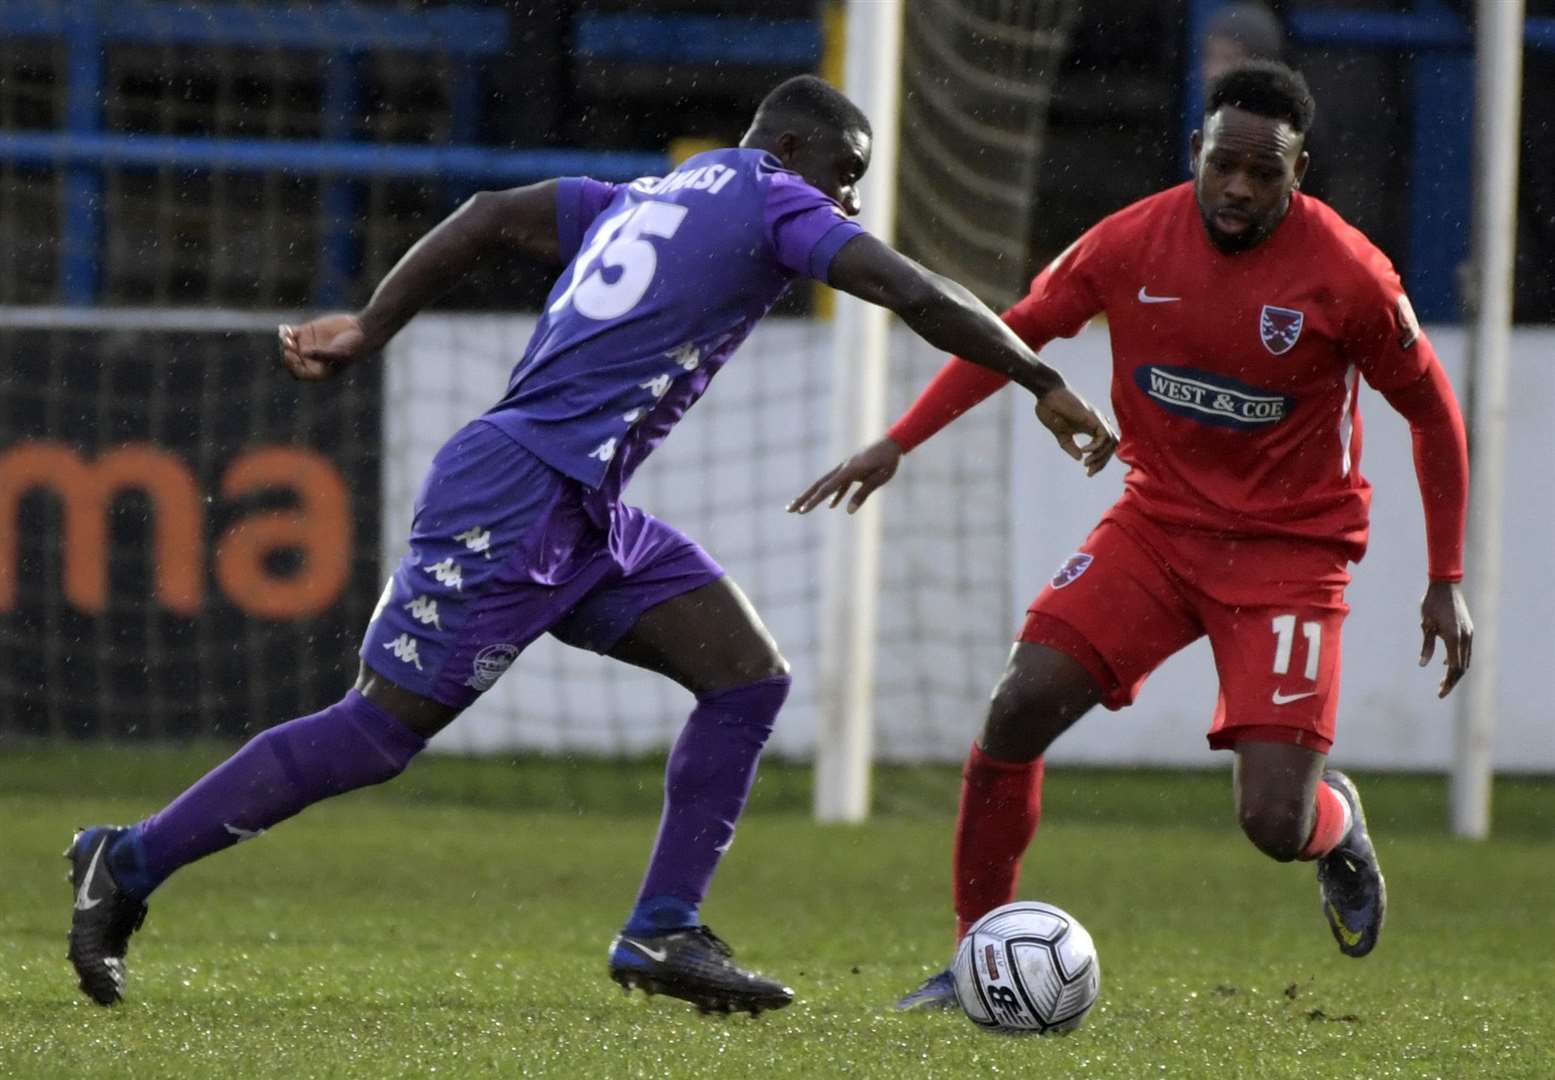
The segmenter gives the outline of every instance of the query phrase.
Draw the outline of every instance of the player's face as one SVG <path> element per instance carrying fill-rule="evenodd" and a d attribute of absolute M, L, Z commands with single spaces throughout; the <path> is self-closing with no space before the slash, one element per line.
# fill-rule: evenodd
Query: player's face
<path fill-rule="evenodd" d="M 1297 188 L 1308 164 L 1302 138 L 1287 121 L 1268 118 L 1226 105 L 1209 117 L 1202 132 L 1195 132 L 1192 141 L 1196 196 L 1210 240 L 1222 251 L 1235 252 L 1251 249 L 1268 236 L 1279 223 L 1288 208 L 1292 191 Z"/>
<path fill-rule="evenodd" d="M 871 151 L 871 137 L 859 129 L 851 129 L 841 132 L 821 131 L 795 144 L 784 164 L 804 177 L 807 182 L 842 205 L 847 215 L 854 216 L 860 212 L 861 204 L 858 185 L 868 167 Z"/>

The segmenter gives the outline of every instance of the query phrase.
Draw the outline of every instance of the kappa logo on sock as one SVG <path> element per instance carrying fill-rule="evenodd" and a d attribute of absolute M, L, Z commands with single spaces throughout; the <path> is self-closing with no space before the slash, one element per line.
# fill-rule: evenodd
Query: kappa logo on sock
<path fill-rule="evenodd" d="M 465 685 L 482 692 L 489 690 L 506 670 L 514 663 L 520 651 L 517 646 L 506 643 L 499 643 L 483 647 L 472 660 L 473 674 L 466 680 Z"/>

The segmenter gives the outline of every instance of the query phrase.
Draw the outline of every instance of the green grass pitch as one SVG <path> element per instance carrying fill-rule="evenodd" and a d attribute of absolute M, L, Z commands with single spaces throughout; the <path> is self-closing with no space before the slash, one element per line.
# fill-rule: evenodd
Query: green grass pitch
<path fill-rule="evenodd" d="M 1234 829 L 1226 775 L 1051 770 L 1041 830 L 1020 891 L 1075 912 L 1095 935 L 1103 967 L 1102 1000 L 1081 1031 L 1065 1039 L 1003 1038 L 980 1032 L 957 1014 L 899 1015 L 890 1004 L 948 956 L 948 853 L 956 787 L 953 769 L 885 770 L 880 780 L 881 815 L 864 827 L 820 827 L 806 818 L 807 773 L 793 766 L 769 766 L 703 914 L 749 964 L 790 980 L 797 1004 L 757 1019 L 703 1017 L 681 1002 L 624 995 L 604 976 L 605 947 L 629 905 L 656 823 L 658 777 L 653 764 L 421 761 L 398 783 L 319 806 L 264 838 L 186 870 L 157 895 L 130 953 L 130 1000 L 104 1011 L 78 995 L 64 956 L 70 894 L 60 853 L 76 823 L 131 820 L 158 805 L 223 754 L 208 746 L 174 753 L 37 750 L 0 751 L 0 1077 L 885 1077 L 1555 1077 L 1555 783 L 1526 780 L 1498 784 L 1498 838 L 1484 845 L 1444 838 L 1441 782 L 1416 778 L 1362 778 L 1390 889 L 1390 922 L 1376 954 L 1360 962 L 1341 957 L 1320 918 L 1311 866 L 1279 866 L 1258 855 Z"/>

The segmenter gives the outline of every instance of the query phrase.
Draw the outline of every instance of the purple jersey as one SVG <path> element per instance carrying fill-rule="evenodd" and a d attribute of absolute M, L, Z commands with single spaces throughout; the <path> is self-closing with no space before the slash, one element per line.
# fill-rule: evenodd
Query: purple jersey
<path fill-rule="evenodd" d="M 832 257 L 862 229 L 847 219 L 840 206 L 762 150 L 722 149 L 695 155 L 668 176 L 615 185 L 571 177 L 559 183 L 557 214 L 563 256 L 571 260 L 554 287 L 524 355 L 513 370 L 506 394 L 484 417 L 557 471 L 614 498 L 637 467 L 705 390 L 712 377 L 797 275 L 825 281 Z"/>

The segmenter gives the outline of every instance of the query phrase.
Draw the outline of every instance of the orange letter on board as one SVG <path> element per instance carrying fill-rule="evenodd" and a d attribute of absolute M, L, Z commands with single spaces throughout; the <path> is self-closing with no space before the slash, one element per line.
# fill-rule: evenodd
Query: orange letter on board
<path fill-rule="evenodd" d="M 193 476 L 178 456 L 148 444 L 124 445 L 101 454 L 94 463 L 87 463 L 73 448 L 54 441 L 19 442 L 0 454 L 0 611 L 10 610 L 15 604 L 20 500 L 29 491 L 43 487 L 53 492 L 63 504 L 64 592 L 71 605 L 86 613 L 101 614 L 108 603 L 108 513 L 113 500 L 127 490 L 143 490 L 151 499 L 154 525 L 155 594 L 163 606 L 186 617 L 198 612 L 202 599 L 202 507 Z"/>
<path fill-rule="evenodd" d="M 266 489 L 283 488 L 296 492 L 299 505 L 296 510 L 255 512 L 236 522 L 219 540 L 215 554 L 215 574 L 229 600 L 249 614 L 274 619 L 302 618 L 319 614 L 336 601 L 348 580 L 352 539 L 349 494 L 336 468 L 325 457 L 303 448 L 274 446 L 249 451 L 233 462 L 223 477 L 222 495 L 231 500 Z M 303 569 L 288 577 L 275 576 L 264 564 L 268 552 L 289 548 L 303 551 Z"/>

